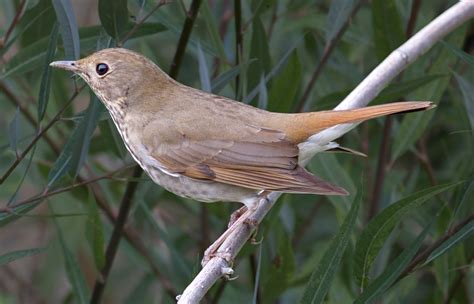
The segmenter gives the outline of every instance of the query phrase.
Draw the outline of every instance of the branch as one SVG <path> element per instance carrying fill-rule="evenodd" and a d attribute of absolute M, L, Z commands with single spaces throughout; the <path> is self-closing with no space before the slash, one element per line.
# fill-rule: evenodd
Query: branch
<path fill-rule="evenodd" d="M 419 32 L 392 53 L 359 84 L 334 110 L 342 110 L 363 107 L 376 97 L 385 86 L 410 64 L 431 48 L 434 44 L 456 28 L 474 16 L 474 0 L 466 0 L 456 4 L 434 20 Z M 198 303 L 217 280 L 227 275 L 231 266 L 231 260 L 235 258 L 240 250 L 250 237 L 255 227 L 244 223 L 230 235 L 220 247 L 219 251 L 229 256 L 230 260 L 218 256 L 211 258 L 179 298 L 178 303 Z M 358 124 L 343 124 L 325 130 L 311 137 L 312 141 L 323 145 L 343 135 Z M 256 210 L 250 217 L 249 222 L 260 223 L 264 217 L 274 205 L 280 194 L 276 193 L 270 193 L 266 200 L 261 200 Z"/>

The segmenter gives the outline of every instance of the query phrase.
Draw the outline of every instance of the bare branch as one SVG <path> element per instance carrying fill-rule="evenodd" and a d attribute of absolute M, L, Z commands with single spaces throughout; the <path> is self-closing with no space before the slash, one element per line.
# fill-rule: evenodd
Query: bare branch
<path fill-rule="evenodd" d="M 434 20 L 392 53 L 363 80 L 335 109 L 339 110 L 363 107 L 376 97 L 384 87 L 409 65 L 430 49 L 434 44 L 456 28 L 474 16 L 474 0 L 465 0 L 456 4 Z M 219 278 L 226 276 L 226 270 L 231 266 L 231 262 L 250 237 L 254 229 L 251 225 L 243 224 L 234 231 L 219 248 L 221 255 L 211 258 L 201 271 L 179 297 L 178 303 L 198 303 Z M 323 131 L 311 137 L 313 142 L 323 145 L 343 135 L 358 124 L 342 124 Z M 280 195 L 276 193 L 270 193 L 267 200 L 261 200 L 258 207 L 250 218 L 251 222 L 260 223 L 264 217 L 273 206 Z M 224 254 L 228 257 L 223 258 Z"/>

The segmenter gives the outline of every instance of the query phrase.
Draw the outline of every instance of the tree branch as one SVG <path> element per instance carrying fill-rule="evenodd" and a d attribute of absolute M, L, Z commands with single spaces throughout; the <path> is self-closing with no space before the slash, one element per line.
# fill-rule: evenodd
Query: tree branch
<path fill-rule="evenodd" d="M 465 0 L 456 4 L 439 16 L 392 53 L 363 80 L 334 110 L 340 110 L 364 107 L 379 94 L 384 87 L 409 65 L 430 49 L 434 44 L 456 28 L 474 16 L 474 0 Z M 232 261 L 252 234 L 254 227 L 244 223 L 231 234 L 219 248 L 219 252 L 226 254 L 230 259 L 225 259 L 220 256 L 213 256 L 184 291 L 177 303 L 198 303 L 219 278 L 227 276 Z M 323 145 L 343 135 L 358 124 L 343 124 L 325 130 L 311 137 L 312 141 Z M 249 222 L 260 223 L 264 217 L 273 206 L 280 195 L 276 193 L 270 193 L 266 200 L 261 200 L 256 210 L 250 217 Z"/>

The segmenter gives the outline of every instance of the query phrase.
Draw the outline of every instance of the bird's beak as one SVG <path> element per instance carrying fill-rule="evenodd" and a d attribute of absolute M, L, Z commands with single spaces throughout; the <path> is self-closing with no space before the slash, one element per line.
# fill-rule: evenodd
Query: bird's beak
<path fill-rule="evenodd" d="M 55 61 L 50 63 L 50 66 L 67 70 L 74 72 L 79 72 L 80 70 L 80 69 L 76 61 Z"/>

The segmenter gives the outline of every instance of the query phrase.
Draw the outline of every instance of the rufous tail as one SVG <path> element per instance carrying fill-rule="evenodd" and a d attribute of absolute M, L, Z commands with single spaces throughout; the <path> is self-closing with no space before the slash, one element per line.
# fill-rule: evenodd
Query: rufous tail
<path fill-rule="evenodd" d="M 373 106 L 348 110 L 334 111 L 325 111 L 294 114 L 279 114 L 279 120 L 280 128 L 282 127 L 290 140 L 297 142 L 301 142 L 305 140 L 309 137 L 323 130 L 336 125 L 346 123 L 355 123 L 378 117 L 392 114 L 412 112 L 426 110 L 435 107 L 434 103 L 427 101 L 413 101 L 411 102 L 399 102 Z"/>

